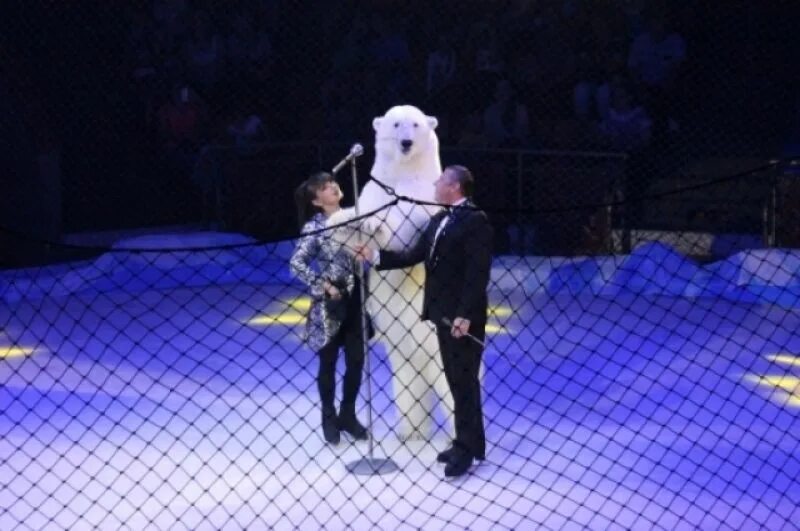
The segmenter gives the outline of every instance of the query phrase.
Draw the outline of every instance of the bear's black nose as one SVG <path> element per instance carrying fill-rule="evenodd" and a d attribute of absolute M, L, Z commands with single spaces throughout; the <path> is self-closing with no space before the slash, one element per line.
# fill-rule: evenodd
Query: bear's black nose
<path fill-rule="evenodd" d="M 405 149 L 409 149 L 413 144 L 413 141 L 411 140 L 402 140 L 401 142 L 401 146 Z"/>

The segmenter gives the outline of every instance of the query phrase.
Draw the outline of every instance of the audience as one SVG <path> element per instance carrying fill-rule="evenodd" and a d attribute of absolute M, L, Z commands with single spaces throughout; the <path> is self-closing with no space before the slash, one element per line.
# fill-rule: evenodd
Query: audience
<path fill-rule="evenodd" d="M 666 22 L 661 14 L 651 14 L 648 20 L 646 30 L 633 40 L 629 51 L 628 64 L 631 74 L 641 85 L 645 94 L 647 105 L 653 114 L 657 134 L 664 135 L 678 128 L 672 101 L 674 96 L 674 90 L 682 63 L 685 59 L 686 47 L 683 37 L 679 33 L 669 30 Z"/>
<path fill-rule="evenodd" d="M 524 147 L 529 139 L 529 118 L 526 106 L 517 99 L 515 92 L 510 81 L 506 79 L 498 80 L 495 87 L 494 100 L 485 110 L 483 114 L 483 121 L 484 133 L 490 145 L 494 147 Z"/>
<path fill-rule="evenodd" d="M 255 71 L 266 66 L 270 63 L 272 55 L 272 46 L 267 32 L 253 27 L 252 19 L 245 13 L 239 13 L 234 16 L 232 24 L 232 31 L 226 41 L 226 57 L 231 71 L 234 75 L 238 72 L 248 72 Z"/>
<path fill-rule="evenodd" d="M 192 80 L 199 86 L 207 91 L 215 85 L 224 56 L 224 49 L 221 37 L 216 32 L 206 12 L 199 12 L 194 15 L 192 30 L 185 46 L 186 63 Z"/>
<path fill-rule="evenodd" d="M 665 20 L 660 16 L 654 15 L 650 18 L 647 30 L 634 39 L 631 45 L 628 60 L 628 65 L 633 76 L 645 86 L 651 88 L 667 88 L 676 77 L 678 69 L 685 58 L 685 42 L 679 33 L 667 31 Z"/>
<path fill-rule="evenodd" d="M 588 138 L 595 138 L 596 147 L 633 152 L 659 140 L 658 132 L 676 129 L 674 91 L 686 53 L 686 42 L 654 0 L 637 0 L 620 4 L 589 5 L 572 0 L 508 0 L 503 10 L 490 10 L 479 3 L 453 8 L 438 6 L 423 21 L 408 14 L 369 4 L 342 27 L 344 18 L 319 7 L 326 31 L 308 31 L 306 45 L 280 57 L 284 38 L 296 44 L 296 31 L 285 30 L 279 2 L 234 1 L 229 9 L 203 0 L 153 0 L 150 10 L 133 9 L 129 15 L 126 42 L 127 66 L 144 108 L 157 108 L 157 123 L 165 155 L 171 162 L 192 160 L 212 129 L 224 132 L 218 140 L 243 148 L 264 140 L 263 123 L 281 95 L 292 94 L 303 126 L 288 130 L 285 121 L 269 118 L 273 138 L 290 139 L 299 132 L 319 140 L 337 141 L 361 136 L 373 117 L 396 103 L 417 103 L 448 125 L 440 131 L 442 140 L 466 147 L 531 148 L 534 135 L 540 147 L 584 147 Z M 182 79 L 191 85 L 173 91 L 167 103 L 158 107 L 160 87 L 173 86 Z M 220 113 L 223 108 L 249 109 L 233 119 Z M 296 70 L 297 58 L 321 67 Z M 530 110 L 536 113 L 536 135 L 532 130 Z M 549 123 L 565 134 L 548 134 Z M 465 23 L 453 25 L 454 16 Z"/>
<path fill-rule="evenodd" d="M 623 84 L 617 84 L 612 89 L 612 101 L 606 117 L 600 122 L 599 131 L 604 145 L 616 151 L 633 152 L 643 149 L 650 142 L 652 122 L 643 107 L 635 104 L 630 89 Z"/>
<path fill-rule="evenodd" d="M 177 162 L 181 166 L 191 166 L 191 162 L 199 148 L 206 140 L 207 112 L 205 105 L 188 85 L 177 85 L 173 90 L 172 97 L 158 110 L 158 122 L 162 146 L 167 157 Z"/>
<path fill-rule="evenodd" d="M 440 36 L 436 47 L 428 56 L 427 62 L 426 83 L 426 92 L 429 97 L 434 96 L 442 92 L 454 81 L 457 64 L 457 54 L 450 40 L 447 36 Z"/>
<path fill-rule="evenodd" d="M 250 153 L 266 140 L 266 131 L 265 126 L 261 118 L 258 114 L 237 109 L 232 120 L 226 130 L 228 136 L 238 152 L 245 154 Z"/>

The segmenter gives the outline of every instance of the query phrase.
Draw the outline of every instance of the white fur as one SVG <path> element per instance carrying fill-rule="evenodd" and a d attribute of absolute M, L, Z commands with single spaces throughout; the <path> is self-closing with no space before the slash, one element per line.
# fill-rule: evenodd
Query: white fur
<path fill-rule="evenodd" d="M 399 415 L 399 436 L 404 439 L 426 439 L 432 432 L 431 415 L 435 406 L 434 395 L 439 397 L 452 435 L 453 400 L 442 369 L 435 332 L 432 324 L 420 320 L 423 298 L 424 266 L 420 264 L 411 268 L 370 273 L 370 295 L 366 304 L 377 330 L 381 334 L 392 368 L 395 400 Z M 435 132 L 437 121 L 413 106 L 396 106 L 372 122 L 376 133 L 375 161 L 370 175 L 394 189 L 397 195 L 434 202 L 434 182 L 441 173 L 438 139 Z M 355 234 L 352 228 L 337 231 L 336 238 L 349 245 L 363 238 L 373 246 L 382 249 L 401 250 L 414 245 L 437 208 L 403 201 L 366 219 L 356 228 L 361 236 Z M 364 187 L 357 200 L 358 212 L 363 215 L 389 203 L 395 198 L 372 179 Z M 355 209 L 351 208 L 336 213 L 328 220 L 328 225 L 338 225 L 355 217 Z M 402 140 L 413 142 L 408 150 L 403 149 Z"/>

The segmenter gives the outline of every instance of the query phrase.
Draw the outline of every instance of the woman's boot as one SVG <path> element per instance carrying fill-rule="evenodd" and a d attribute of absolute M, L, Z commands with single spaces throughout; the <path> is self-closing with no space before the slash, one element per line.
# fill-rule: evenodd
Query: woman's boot
<path fill-rule="evenodd" d="M 356 440 L 367 440 L 368 436 L 368 430 L 357 420 L 355 413 L 355 404 L 347 404 L 343 403 L 340 409 L 340 413 L 338 417 L 338 427 L 339 429 L 348 433 Z"/>
<path fill-rule="evenodd" d="M 322 427 L 324 439 L 328 444 L 335 445 L 339 444 L 340 440 L 340 432 L 337 423 L 337 418 L 335 408 L 331 407 L 323 407 L 322 414 Z"/>

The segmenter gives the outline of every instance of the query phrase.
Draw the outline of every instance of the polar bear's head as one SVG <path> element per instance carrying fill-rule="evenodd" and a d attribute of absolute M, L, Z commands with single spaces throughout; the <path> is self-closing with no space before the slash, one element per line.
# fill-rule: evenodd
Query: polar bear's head
<path fill-rule="evenodd" d="M 413 175 L 419 178 L 434 180 L 441 174 L 441 166 L 439 158 L 439 142 L 435 130 L 439 121 L 434 117 L 425 115 L 419 108 L 408 105 L 403 105 L 390 108 L 385 115 L 374 119 L 373 124 L 376 135 L 375 151 L 376 156 L 371 175 L 388 183 L 395 182 L 407 175 Z"/>

